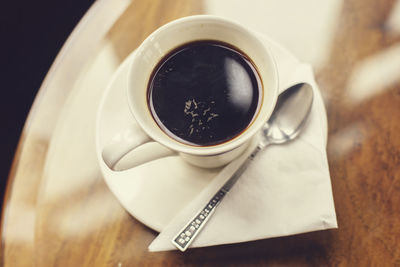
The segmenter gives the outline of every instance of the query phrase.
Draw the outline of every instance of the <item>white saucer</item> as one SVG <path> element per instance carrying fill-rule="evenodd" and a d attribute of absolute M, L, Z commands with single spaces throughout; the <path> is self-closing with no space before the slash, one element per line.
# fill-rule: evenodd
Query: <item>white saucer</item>
<path fill-rule="evenodd" d="M 134 119 L 129 110 L 125 94 L 125 90 L 127 77 L 128 63 L 133 56 L 134 51 L 119 67 L 105 91 L 98 111 L 96 136 L 97 156 L 100 167 L 105 180 L 110 189 L 125 209 L 134 217 L 149 227 L 160 232 L 176 214 L 199 193 L 221 169 L 206 169 L 195 167 L 185 162 L 177 156 L 171 156 L 148 162 L 125 171 L 113 171 L 108 168 L 102 159 L 101 154 L 102 149 L 112 137 L 126 128 Z M 285 49 L 270 40 L 264 38 L 266 44 L 271 50 L 276 60 L 280 81 L 284 81 L 283 77 L 287 78 L 301 63 Z M 326 147 L 327 137 L 327 119 L 321 95 L 317 90 L 314 100 L 321 118 L 321 130 L 323 137 L 323 146 Z M 280 91 L 291 85 L 280 82 Z M 152 144 L 157 149 L 158 144 Z M 279 70 L 285 69 L 285 73 Z"/>

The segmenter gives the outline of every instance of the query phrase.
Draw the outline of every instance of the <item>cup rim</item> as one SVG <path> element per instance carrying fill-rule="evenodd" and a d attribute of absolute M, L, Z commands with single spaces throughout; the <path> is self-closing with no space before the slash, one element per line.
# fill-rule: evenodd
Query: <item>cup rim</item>
<path fill-rule="evenodd" d="M 138 115 L 139 112 L 136 108 L 129 94 L 129 89 L 134 87 L 133 84 L 132 75 L 128 75 L 127 86 L 127 96 L 130 111 L 137 122 L 147 135 L 155 141 L 175 151 L 200 156 L 206 156 L 222 154 L 238 147 L 250 140 L 260 130 L 272 113 L 275 106 L 278 94 L 278 75 L 276 62 L 270 49 L 257 35 L 254 31 L 246 28 L 238 22 L 218 16 L 212 15 L 194 15 L 177 19 L 167 23 L 157 29 L 148 36 L 139 46 L 134 52 L 141 49 L 154 39 L 160 32 L 186 22 L 191 21 L 195 21 L 199 23 L 208 23 L 212 22 L 229 24 L 244 31 L 252 37 L 252 39 L 260 43 L 272 66 L 271 71 L 274 78 L 273 87 L 267 87 L 271 94 L 268 98 L 272 98 L 271 103 L 273 103 L 265 113 L 265 119 L 259 118 L 261 108 L 255 116 L 257 116 L 242 133 L 228 141 L 218 144 L 210 146 L 198 146 L 182 143 L 165 133 L 151 116 L 153 127 L 149 127 L 148 123 L 144 122 L 143 116 Z M 129 65 L 128 74 L 132 71 L 138 53 L 135 54 Z M 160 138 L 155 132 L 164 136 L 166 138 Z M 260 100 L 262 104 L 266 100 Z M 179 46 L 180 44 L 175 45 Z"/>

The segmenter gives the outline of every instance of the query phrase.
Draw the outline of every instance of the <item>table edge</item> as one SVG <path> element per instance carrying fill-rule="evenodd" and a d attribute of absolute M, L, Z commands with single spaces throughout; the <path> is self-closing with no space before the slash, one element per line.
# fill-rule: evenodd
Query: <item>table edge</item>
<path fill-rule="evenodd" d="M 8 205 L 12 195 L 12 191 L 16 176 L 17 171 L 20 164 L 21 157 L 23 153 L 23 149 L 26 142 L 31 133 L 30 130 L 33 124 L 42 101 L 47 95 L 50 86 L 49 85 L 58 71 L 59 71 L 59 66 L 65 61 L 63 61 L 70 51 L 74 43 L 76 43 L 81 31 L 86 28 L 88 28 L 99 10 L 107 10 L 112 5 L 116 3 L 112 0 L 98 0 L 93 3 L 75 26 L 60 49 L 41 84 L 27 116 L 17 144 L 10 168 L 6 183 L 3 199 L 2 208 L 0 218 L 0 237 L 1 241 L 0 254 L 0 263 L 2 267 L 4 264 L 5 233 L 8 211 Z M 130 0 L 120 0 L 118 4 L 119 5 L 119 11 L 114 12 L 114 17 L 109 21 L 110 27 L 131 2 Z M 53 133 L 56 127 L 54 126 L 51 131 Z M 108 29 L 103 32 L 108 32 Z M 61 113 L 62 108 L 60 108 Z M 44 165 L 42 167 L 43 170 Z"/>

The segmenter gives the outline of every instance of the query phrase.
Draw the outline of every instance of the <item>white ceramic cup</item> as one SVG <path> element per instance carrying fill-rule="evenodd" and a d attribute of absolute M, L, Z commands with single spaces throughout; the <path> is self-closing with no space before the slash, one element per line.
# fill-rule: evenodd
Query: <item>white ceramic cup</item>
<path fill-rule="evenodd" d="M 185 160 L 197 166 L 210 168 L 225 165 L 240 155 L 246 148 L 252 139 L 269 118 L 275 106 L 278 93 L 278 77 L 276 65 L 270 51 L 255 33 L 236 22 L 215 16 L 207 15 L 197 15 L 179 19 L 162 26 L 145 39 L 136 51 L 130 63 L 127 80 L 127 97 L 130 109 L 136 122 L 114 138 L 103 150 L 103 159 L 111 169 L 127 153 L 133 150 L 140 150 L 143 156 L 143 149 L 138 149 L 149 142 L 156 142 L 169 149 L 154 150 L 145 152 L 147 159 L 156 159 L 171 154 L 177 153 Z M 161 59 L 172 50 L 182 45 L 197 40 L 214 40 L 224 42 L 236 47 L 247 55 L 255 65 L 262 82 L 262 96 L 258 111 L 250 125 L 238 136 L 226 142 L 211 146 L 195 146 L 186 144 L 173 139 L 160 128 L 152 117 L 147 100 L 147 90 L 150 77 L 154 69 Z"/>

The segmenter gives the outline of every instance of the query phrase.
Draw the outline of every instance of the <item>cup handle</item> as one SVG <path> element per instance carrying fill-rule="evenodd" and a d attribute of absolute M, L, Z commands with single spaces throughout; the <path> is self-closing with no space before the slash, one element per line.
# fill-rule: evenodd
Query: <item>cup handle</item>
<path fill-rule="evenodd" d="M 117 134 L 103 147 L 102 154 L 103 161 L 111 170 L 120 171 L 135 167 L 141 164 L 164 157 L 176 154 L 177 153 L 153 141 L 136 123 L 129 126 Z"/>

